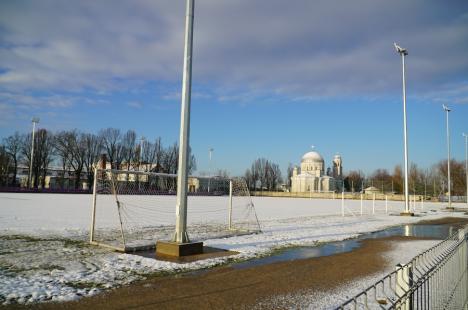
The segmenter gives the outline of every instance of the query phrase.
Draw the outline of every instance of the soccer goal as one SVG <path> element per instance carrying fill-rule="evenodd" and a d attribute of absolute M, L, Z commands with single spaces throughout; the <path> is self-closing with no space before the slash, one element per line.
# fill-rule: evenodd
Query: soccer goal
<path fill-rule="evenodd" d="M 148 172 L 143 172 L 103 169 L 96 169 L 93 190 L 92 217 L 90 235 L 90 243 L 125 252 L 154 248 L 157 240 L 171 240 L 175 229 L 176 216 L 175 212 L 177 185 L 177 175 Z M 188 182 L 187 230 L 192 240 L 203 240 L 241 234 L 260 232 L 260 227 L 252 200 L 248 189 L 245 180 L 241 178 L 205 177 L 189 176 Z"/>

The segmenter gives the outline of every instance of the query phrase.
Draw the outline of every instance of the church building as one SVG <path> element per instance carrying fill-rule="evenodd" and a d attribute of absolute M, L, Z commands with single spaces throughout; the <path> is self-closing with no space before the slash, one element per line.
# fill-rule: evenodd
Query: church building
<path fill-rule="evenodd" d="M 296 167 L 294 167 L 293 174 L 291 178 L 291 192 L 326 192 L 341 191 L 342 187 L 343 170 L 342 165 L 342 160 L 340 155 L 335 155 L 333 159 L 333 167 L 331 172 L 329 168 L 325 175 L 325 163 L 323 158 L 317 151 L 312 151 L 303 155 L 300 166 L 300 170 Z"/>

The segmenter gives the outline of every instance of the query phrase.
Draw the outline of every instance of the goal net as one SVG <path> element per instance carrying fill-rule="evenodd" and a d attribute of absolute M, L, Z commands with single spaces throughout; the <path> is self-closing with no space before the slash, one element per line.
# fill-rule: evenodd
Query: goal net
<path fill-rule="evenodd" d="M 175 229 L 176 216 L 175 212 L 177 185 L 177 175 L 147 172 L 143 172 L 103 169 L 96 169 L 93 191 L 92 221 L 91 226 L 90 240 L 92 244 L 100 245 L 125 252 L 154 248 L 157 240 L 171 240 Z M 192 240 L 203 240 L 247 233 L 260 232 L 260 227 L 251 197 L 244 179 L 240 178 L 210 177 L 201 177 L 189 176 L 188 183 L 187 230 Z"/>

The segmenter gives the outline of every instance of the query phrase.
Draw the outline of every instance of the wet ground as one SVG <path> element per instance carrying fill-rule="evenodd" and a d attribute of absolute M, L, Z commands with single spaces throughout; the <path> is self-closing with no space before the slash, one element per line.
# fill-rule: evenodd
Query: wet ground
<path fill-rule="evenodd" d="M 291 249 L 267 258 L 263 258 L 233 265 L 214 268 L 202 273 L 189 273 L 176 276 L 155 277 L 94 296 L 73 302 L 36 304 L 34 308 L 45 309 L 212 309 L 277 308 L 277 305 L 269 303 L 264 304 L 258 303 L 274 296 L 285 296 L 308 290 L 324 291 L 331 290 L 345 283 L 351 283 L 356 279 L 375 274 L 387 266 L 385 255 L 396 242 L 425 239 L 442 239 L 457 228 L 468 223 L 468 219 L 452 219 L 454 218 L 394 228 L 338 243 L 332 243 L 313 248 L 299 248 Z M 23 306 L 10 306 L 15 309 Z"/>
<path fill-rule="evenodd" d="M 300 247 L 285 249 L 274 254 L 266 257 L 251 260 L 244 262 L 233 264 L 231 267 L 241 269 L 273 263 L 292 260 L 313 258 L 333 255 L 342 253 L 349 252 L 361 246 L 363 240 L 396 237 L 411 237 L 441 240 L 445 239 L 454 233 L 460 227 L 460 223 L 456 221 L 452 223 L 434 224 L 415 224 L 392 227 L 384 230 L 362 235 L 360 237 L 342 241 L 326 243 L 318 246 Z"/>

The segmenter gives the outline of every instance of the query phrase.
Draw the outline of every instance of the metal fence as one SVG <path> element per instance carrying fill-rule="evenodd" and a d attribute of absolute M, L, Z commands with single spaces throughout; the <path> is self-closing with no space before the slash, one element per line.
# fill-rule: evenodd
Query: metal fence
<path fill-rule="evenodd" d="M 468 296 L 467 251 L 468 225 L 440 243 L 413 258 L 408 264 L 396 266 L 396 270 L 386 276 L 364 291 L 344 303 L 335 309 L 402 309 L 406 310 L 415 309 L 468 309 L 467 300 Z"/>

